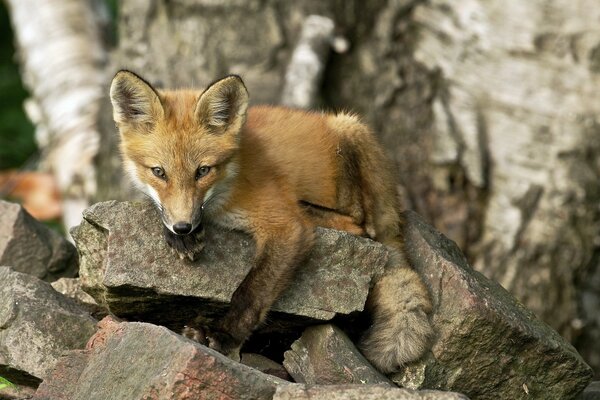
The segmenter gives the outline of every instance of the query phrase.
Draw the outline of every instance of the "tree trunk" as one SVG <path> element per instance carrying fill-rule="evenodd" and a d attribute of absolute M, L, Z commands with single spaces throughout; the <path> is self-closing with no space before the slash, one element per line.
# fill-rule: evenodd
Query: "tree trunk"
<path fill-rule="evenodd" d="M 499 282 L 568 339 L 579 340 L 582 355 L 600 371 L 598 298 L 600 287 L 588 285 L 590 278 L 600 279 L 597 259 L 600 191 L 600 100 L 596 88 L 600 87 L 600 33 L 597 28 L 600 11 L 593 0 L 574 2 L 561 0 L 462 2 L 435 0 L 415 9 L 413 19 L 419 28 L 419 37 L 413 53 L 416 60 L 431 71 L 439 71 L 438 90 L 432 104 L 434 120 L 430 159 L 434 192 L 449 200 L 457 193 L 479 192 L 473 206 L 481 210 L 466 218 L 464 227 L 475 226 L 473 240 L 468 240 L 470 231 L 456 238 L 467 251 L 475 267 Z M 443 230 L 446 221 L 456 210 L 442 209 L 435 221 Z M 462 189 L 452 189 L 453 172 L 461 169 Z"/>
<path fill-rule="evenodd" d="M 598 315 L 600 270 L 598 263 L 600 126 L 596 116 L 600 111 L 600 98 L 594 90 L 600 82 L 600 33 L 596 27 L 600 12 L 592 0 L 570 1 L 466 0 L 459 3 L 447 0 L 306 1 L 302 2 L 219 0 L 124 0 L 120 14 L 120 43 L 112 64 L 137 70 L 155 84 L 170 87 L 193 85 L 201 87 L 224 74 L 235 73 L 244 77 L 253 103 L 277 103 L 281 98 L 285 73 L 306 17 L 314 13 L 334 20 L 336 34 L 347 38 L 351 49 L 341 54 L 331 53 L 316 102 L 316 108 L 349 109 L 361 113 L 378 134 L 398 166 L 398 189 L 406 207 L 417 210 L 462 247 L 475 267 L 501 283 L 563 335 L 579 344 L 583 356 L 599 370 L 600 352 L 590 344 L 600 338 Z M 122 187 L 114 159 L 105 170 L 111 177 L 112 187 Z M 112 140 L 116 137 L 111 123 L 102 133 Z M 109 147 L 105 154 L 117 154 Z"/>
<path fill-rule="evenodd" d="M 96 190 L 96 173 L 93 160 L 97 152 L 99 136 L 96 125 L 100 101 L 102 97 L 103 71 L 106 55 L 101 36 L 98 9 L 93 7 L 92 0 L 71 0 L 49 1 L 23 0 L 5 0 L 8 7 L 15 35 L 23 79 L 32 96 L 26 104 L 26 111 L 36 126 L 36 140 L 42 152 L 41 167 L 52 172 L 56 179 L 62 195 L 63 207 L 63 221 L 67 229 L 80 223 L 82 211 L 90 205 L 90 200 Z"/>

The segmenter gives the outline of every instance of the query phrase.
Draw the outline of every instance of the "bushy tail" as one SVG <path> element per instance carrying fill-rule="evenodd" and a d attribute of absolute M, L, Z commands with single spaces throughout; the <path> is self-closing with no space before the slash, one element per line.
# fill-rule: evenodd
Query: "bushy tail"
<path fill-rule="evenodd" d="M 428 292 L 417 273 L 413 269 L 395 266 L 388 269 L 385 273 L 376 283 L 369 296 L 368 306 L 372 319 L 371 327 L 365 332 L 359 346 L 365 356 L 376 368 L 385 373 L 393 372 L 410 362 L 417 360 L 428 350 L 433 333 L 428 315 L 431 311 L 431 304 Z"/>
<path fill-rule="evenodd" d="M 387 159 L 382 148 L 376 143 L 372 135 L 366 134 L 362 139 L 371 143 L 360 147 L 361 169 L 361 183 L 367 229 L 370 224 L 375 234 L 374 238 L 387 246 L 390 252 L 390 257 L 384 274 L 376 283 L 371 291 L 367 305 L 372 318 L 372 324 L 362 337 L 360 347 L 364 355 L 381 371 L 385 373 L 393 372 L 405 365 L 420 358 L 429 348 L 433 333 L 429 317 L 432 308 L 429 293 L 421 278 L 410 266 L 403 255 L 402 221 L 391 164 Z"/>
<path fill-rule="evenodd" d="M 347 155 L 346 163 L 343 167 L 360 188 L 365 231 L 372 238 L 386 245 L 390 250 L 390 258 L 384 274 L 376 283 L 369 296 L 367 305 L 372 318 L 372 324 L 363 337 L 359 346 L 366 357 L 381 371 L 387 373 L 392 372 L 409 362 L 417 360 L 427 351 L 433 333 L 428 315 L 431 311 L 431 304 L 428 291 L 416 272 L 410 268 L 403 255 L 402 223 L 392 164 L 388 161 L 384 150 L 378 143 L 373 134 L 366 125 L 360 123 L 357 117 L 343 113 L 336 116 L 333 124 L 340 133 L 341 142 L 346 144 L 342 153 Z"/>

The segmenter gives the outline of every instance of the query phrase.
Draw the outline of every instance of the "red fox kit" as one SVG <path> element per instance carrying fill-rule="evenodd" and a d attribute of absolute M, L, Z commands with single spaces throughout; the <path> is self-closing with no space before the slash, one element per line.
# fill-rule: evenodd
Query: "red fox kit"
<path fill-rule="evenodd" d="M 119 71 L 113 79 L 110 91 L 115 121 L 121 136 L 121 149 L 125 167 L 138 187 L 153 199 L 161 214 L 166 240 L 180 255 L 193 259 L 202 249 L 202 229 L 205 222 L 245 231 L 256 241 L 256 264 L 232 296 L 230 309 L 217 326 L 206 330 L 210 346 L 230 356 L 237 356 L 244 341 L 263 320 L 273 303 L 292 281 L 295 270 L 310 249 L 316 225 L 370 237 L 387 245 L 392 254 L 385 273 L 374 286 L 368 300 L 373 322 L 361 341 L 361 348 L 366 357 L 383 372 L 391 372 L 408 362 L 418 359 L 426 350 L 432 331 L 428 317 L 431 307 L 428 292 L 418 276 L 401 257 L 401 221 L 393 176 L 383 151 L 367 127 L 353 115 L 317 113 L 267 106 L 248 108 L 248 92 L 238 76 L 228 76 L 212 84 L 205 90 L 158 90 L 130 71 Z"/>

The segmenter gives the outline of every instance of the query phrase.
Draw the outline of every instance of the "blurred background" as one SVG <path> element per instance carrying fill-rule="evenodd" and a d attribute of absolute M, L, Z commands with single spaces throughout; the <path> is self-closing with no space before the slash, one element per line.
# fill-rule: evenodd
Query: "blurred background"
<path fill-rule="evenodd" d="M 276 0 L 48 0 L 4 0 L 0 7 L 0 196 L 23 203 L 32 214 L 65 232 L 80 221 L 82 210 L 96 201 L 134 197 L 120 169 L 116 134 L 107 97 L 110 80 L 120 67 L 134 70 L 158 87 L 202 86 L 228 73 L 242 75 L 254 103 L 285 104 L 300 108 L 356 111 L 374 128 L 397 167 L 398 192 L 406 208 L 414 209 L 462 248 L 473 267 L 497 281 L 574 344 L 600 377 L 600 82 L 600 8 L 595 0 L 372 0 L 290 1 Z"/>

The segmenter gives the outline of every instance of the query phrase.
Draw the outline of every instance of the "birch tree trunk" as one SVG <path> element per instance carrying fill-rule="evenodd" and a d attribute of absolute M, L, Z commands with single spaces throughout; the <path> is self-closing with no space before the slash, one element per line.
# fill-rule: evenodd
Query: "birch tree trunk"
<path fill-rule="evenodd" d="M 419 28 L 419 37 L 413 55 L 429 71 L 438 71 L 437 91 L 432 103 L 434 118 L 430 164 L 434 192 L 449 199 L 462 191 L 465 197 L 471 191 L 478 193 L 474 206 L 481 211 L 465 219 L 465 227 L 476 225 L 474 241 L 458 238 L 477 268 L 500 283 L 567 338 L 578 342 L 583 355 L 600 373 L 599 322 L 600 269 L 598 265 L 600 178 L 600 32 L 598 28 L 600 12 L 595 1 L 540 0 L 520 2 L 464 0 L 459 3 L 447 0 L 434 0 L 415 8 L 413 19 Z M 442 229 L 455 210 L 444 208 L 435 220 Z M 452 184 L 456 169 L 460 170 L 463 189 Z"/>
<path fill-rule="evenodd" d="M 103 69 L 106 56 L 100 33 L 98 7 L 93 6 L 92 0 L 54 0 L 48 1 L 26 0 L 5 0 L 8 7 L 15 36 L 24 83 L 33 96 L 26 103 L 27 114 L 36 126 L 36 140 L 42 152 L 41 167 L 52 172 L 56 178 L 63 200 L 63 221 L 67 229 L 80 223 L 82 211 L 88 206 L 96 190 L 96 173 L 93 160 L 97 153 L 99 138 L 97 119 L 104 81 Z"/>
<path fill-rule="evenodd" d="M 351 47 L 343 54 L 331 53 L 315 103 L 318 108 L 348 109 L 360 112 L 375 129 L 398 167 L 398 189 L 406 207 L 415 209 L 458 243 L 478 269 L 501 283 L 562 334 L 576 343 L 587 361 L 600 371 L 600 349 L 591 345 L 600 339 L 599 300 L 600 288 L 599 247 L 600 151 L 600 97 L 597 93 L 600 76 L 600 11 L 593 0 L 574 2 L 566 0 L 485 0 L 434 0 L 316 1 L 290 2 L 274 0 L 124 0 L 120 12 L 120 46 L 113 59 L 114 68 L 127 67 L 142 73 L 153 83 L 165 86 L 203 85 L 226 73 L 242 74 L 254 103 L 277 103 L 281 97 L 285 74 L 306 17 L 315 13 L 334 20 L 336 34 L 347 38 Z M 103 133 L 107 139 L 117 137 L 108 121 Z M 121 187 L 119 170 L 113 167 L 113 186 Z M 109 145 L 105 154 L 115 154 Z"/>

